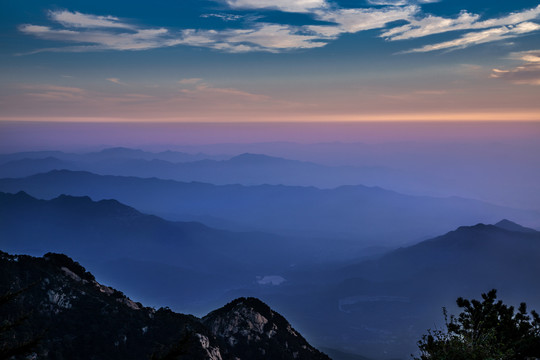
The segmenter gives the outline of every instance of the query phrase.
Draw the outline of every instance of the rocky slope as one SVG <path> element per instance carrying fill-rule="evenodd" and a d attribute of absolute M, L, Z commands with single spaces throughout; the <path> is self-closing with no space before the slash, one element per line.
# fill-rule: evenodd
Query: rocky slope
<path fill-rule="evenodd" d="M 7 353 L 10 349 L 20 353 L 15 359 L 208 359 L 212 360 L 243 359 L 330 359 L 308 344 L 285 319 L 259 300 L 252 298 L 238 299 L 200 319 L 193 316 L 176 313 L 167 308 L 155 309 L 146 307 L 129 299 L 121 292 L 98 283 L 93 276 L 80 265 L 65 255 L 49 253 L 40 258 L 22 255 L 16 256 L 0 252 L 0 334 L 0 353 Z"/>

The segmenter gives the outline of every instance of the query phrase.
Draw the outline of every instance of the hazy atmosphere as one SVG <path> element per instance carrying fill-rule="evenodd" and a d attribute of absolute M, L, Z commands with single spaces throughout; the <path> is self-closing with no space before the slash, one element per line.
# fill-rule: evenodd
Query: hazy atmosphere
<path fill-rule="evenodd" d="M 18 360 L 32 356 L 37 359 L 295 359 L 376 360 L 453 358 L 432 355 L 444 339 L 466 344 L 466 358 L 491 358 L 475 351 L 490 351 L 505 360 L 540 357 L 540 319 L 513 317 L 524 338 L 509 340 L 502 323 L 487 330 L 486 343 L 467 344 L 471 330 L 460 323 L 462 333 L 453 334 L 451 325 L 433 348 L 418 343 L 429 329 L 445 329 L 442 306 L 452 314 L 472 310 L 459 297 L 483 299 L 487 307 L 495 296 L 517 309 L 521 301 L 540 311 L 540 2 L 534 1 L 366 0 L 197 0 L 145 2 L 28 1 L 23 3 L 8 0 L 2 4 L 0 32 L 0 314 L 13 328 L 0 331 L 0 349 L 9 349 Z"/>

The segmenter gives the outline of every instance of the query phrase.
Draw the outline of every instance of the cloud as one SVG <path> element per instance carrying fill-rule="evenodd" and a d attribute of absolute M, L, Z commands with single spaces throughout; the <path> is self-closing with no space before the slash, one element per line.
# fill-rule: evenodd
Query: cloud
<path fill-rule="evenodd" d="M 274 9 L 286 12 L 294 12 L 303 13 L 312 11 L 313 9 L 324 8 L 328 6 L 325 0 L 224 0 L 231 8 L 248 9 Z"/>
<path fill-rule="evenodd" d="M 335 34 L 339 29 L 339 33 L 355 33 L 361 31 L 381 28 L 392 22 L 402 20 L 407 20 L 420 10 L 417 6 L 412 5 L 403 7 L 395 6 L 380 8 L 339 9 L 335 10 L 320 10 L 315 12 L 317 19 L 338 24 L 334 31 Z M 332 33 L 329 26 L 309 26 L 314 31 L 320 31 L 321 34 L 328 34 Z"/>
<path fill-rule="evenodd" d="M 251 100 L 261 101 L 262 100 L 268 100 L 271 98 L 265 95 L 255 94 L 240 90 L 232 88 L 225 88 L 217 87 L 208 83 L 201 78 L 186 78 L 178 81 L 178 85 L 179 84 L 185 87 L 180 89 L 180 93 L 187 95 L 198 95 L 196 96 L 205 95 L 218 95 L 238 97 L 242 97 Z"/>
<path fill-rule="evenodd" d="M 117 78 L 107 78 L 106 80 L 119 85 L 126 85 L 125 83 L 121 81 Z"/>
<path fill-rule="evenodd" d="M 531 32 L 540 30 L 540 25 L 530 22 L 524 22 L 517 25 L 506 26 L 475 32 L 471 32 L 464 35 L 460 38 L 453 40 L 425 46 L 404 52 L 405 53 L 422 52 L 426 52 L 438 50 L 449 49 L 465 48 L 470 46 L 489 42 L 498 41 L 519 36 Z"/>
<path fill-rule="evenodd" d="M 178 81 L 179 84 L 186 85 L 191 85 L 196 84 L 202 82 L 202 79 L 200 78 L 186 78 Z"/>
<path fill-rule="evenodd" d="M 203 14 L 199 17 L 206 18 L 208 18 L 213 17 L 218 18 L 224 21 L 236 21 L 242 19 L 244 16 L 241 15 L 216 13 L 212 13 L 210 14 Z"/>
<path fill-rule="evenodd" d="M 502 79 L 516 84 L 535 85 L 540 86 L 540 50 L 534 50 L 516 53 L 512 53 L 512 57 L 521 60 L 523 64 L 514 68 L 509 70 L 497 69 L 493 69 L 491 75 L 492 78 Z"/>
<path fill-rule="evenodd" d="M 57 11 L 49 11 L 48 14 L 53 21 L 57 22 L 66 27 L 89 28 L 121 28 L 132 29 L 131 25 L 121 22 L 117 17 L 111 16 L 100 16 L 85 14 L 78 12 L 72 12 L 65 10 L 61 10 Z"/>
<path fill-rule="evenodd" d="M 336 3 L 323 0 L 215 0 L 223 2 L 233 9 L 264 9 L 308 14 L 314 19 L 328 24 L 294 26 L 287 24 L 261 22 L 259 17 L 228 14 L 204 14 L 200 17 L 214 17 L 229 21 L 243 20 L 244 28 L 208 29 L 188 29 L 146 28 L 110 15 L 101 16 L 65 10 L 49 11 L 47 17 L 56 24 L 52 26 L 25 24 L 18 26 L 21 32 L 41 39 L 73 44 L 35 50 L 29 54 L 47 51 L 83 52 L 111 50 L 126 51 L 145 50 L 183 45 L 208 48 L 224 52 L 236 53 L 251 52 L 269 52 L 276 53 L 300 49 L 310 49 L 323 47 L 343 34 L 386 28 L 380 36 L 390 41 L 405 40 L 461 30 L 481 30 L 467 33 L 456 39 L 424 46 L 404 52 L 425 52 L 446 49 L 457 49 L 488 42 L 511 38 L 538 30 L 540 25 L 530 21 L 540 16 L 540 6 L 493 19 L 481 20 L 479 15 L 463 11 L 455 19 L 422 14 L 420 4 L 435 2 L 431 0 L 367 0 L 372 6 L 361 8 L 340 8 Z M 406 25 L 394 26 L 399 21 Z"/>
<path fill-rule="evenodd" d="M 54 28 L 47 26 L 43 26 L 27 24 L 19 25 L 19 31 L 43 39 L 56 41 L 76 43 L 86 45 L 80 45 L 56 48 L 42 49 L 34 52 L 47 51 L 75 51 L 73 52 L 108 50 L 144 50 L 162 47 L 172 46 L 177 44 L 176 39 L 172 37 L 168 30 L 164 28 L 145 29 L 125 26 L 120 29 L 102 29 L 95 26 L 91 26 L 87 28 L 83 28 L 78 25 L 73 28 Z"/>
<path fill-rule="evenodd" d="M 27 84 L 18 86 L 22 89 L 25 90 L 27 95 L 33 98 L 42 100 L 67 101 L 71 101 L 83 99 L 87 94 L 86 90 L 80 88 L 51 85 L 32 85 Z"/>
<path fill-rule="evenodd" d="M 407 5 L 409 1 L 405 0 L 368 0 L 367 2 L 372 5 L 385 5 L 398 6 Z"/>
<path fill-rule="evenodd" d="M 240 90 L 232 88 L 221 88 L 212 86 L 205 83 L 201 83 L 196 86 L 195 89 L 181 89 L 180 92 L 185 95 L 208 96 L 216 97 L 217 96 L 223 98 L 223 97 L 230 98 L 228 97 L 241 98 L 253 101 L 263 101 L 270 100 L 270 97 L 265 95 L 255 94 Z"/>
<path fill-rule="evenodd" d="M 264 51 L 271 52 L 276 52 L 293 49 L 301 49 L 322 47 L 327 44 L 317 35 L 306 33 L 301 27 L 264 23 L 260 23 L 249 29 L 229 29 L 220 31 L 212 30 L 193 30 L 195 29 L 184 30 L 182 38 L 179 42 L 186 45 L 205 47 L 232 52 Z"/>
<path fill-rule="evenodd" d="M 537 7 L 519 12 L 514 13 L 498 18 L 479 21 L 480 16 L 476 14 L 472 14 L 466 11 L 462 11 L 457 18 L 447 18 L 430 15 L 420 19 L 409 19 L 409 24 L 393 28 L 384 32 L 381 36 L 389 40 L 402 40 L 461 30 L 484 29 L 509 25 L 514 25 L 535 19 L 540 16 L 540 4 Z"/>

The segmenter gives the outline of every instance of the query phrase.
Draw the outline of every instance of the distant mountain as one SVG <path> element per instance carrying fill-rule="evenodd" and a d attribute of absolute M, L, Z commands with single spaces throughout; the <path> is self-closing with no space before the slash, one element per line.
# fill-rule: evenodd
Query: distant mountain
<path fill-rule="evenodd" d="M 331 188 L 347 184 L 371 184 L 384 183 L 387 178 L 399 176 L 398 172 L 383 167 L 336 167 L 257 154 L 244 153 L 229 159 L 217 160 L 205 155 L 188 155 L 169 152 L 165 153 L 149 153 L 138 150 L 116 148 L 104 150 L 100 152 L 80 155 L 55 153 L 56 157 L 39 157 L 19 158 L 13 154 L 14 159 L 0 164 L 0 177 L 23 177 L 53 170 L 83 170 L 102 175 L 153 177 L 183 181 L 200 181 L 219 185 L 232 184 L 252 185 L 271 184 L 278 185 L 315 186 L 325 188 Z M 35 154 L 23 153 L 27 156 L 39 156 Z"/>
<path fill-rule="evenodd" d="M 229 289 L 257 282 L 257 276 L 279 275 L 292 264 L 321 261 L 326 251 L 319 255 L 317 245 L 307 248 L 291 239 L 260 233 L 238 233 L 209 228 L 199 223 L 187 222 L 170 222 L 154 216 L 143 214 L 114 200 L 93 201 L 87 197 L 62 196 L 48 201 L 36 199 L 23 192 L 15 194 L 0 193 L 0 249 L 15 253 L 43 254 L 48 250 L 65 253 L 83 260 L 100 277 L 117 286 L 121 286 L 132 294 L 138 294 L 153 305 L 166 305 L 187 308 L 191 311 L 201 311 Z M 192 289 L 186 293 L 185 288 Z"/>
<path fill-rule="evenodd" d="M 38 160 L 48 158 L 55 158 L 63 161 L 76 162 L 83 162 L 90 163 L 110 159 L 130 159 L 153 160 L 160 160 L 170 162 L 182 162 L 197 161 L 206 159 L 221 160 L 232 157 L 228 155 L 215 155 L 205 154 L 197 151 L 193 152 L 164 151 L 160 152 L 150 152 L 141 150 L 122 147 L 115 147 L 113 148 L 107 148 L 97 152 L 81 153 L 68 153 L 60 151 L 40 151 L 22 152 L 7 154 L 0 154 L 0 164 L 4 164 L 13 161 L 28 159 Z"/>
<path fill-rule="evenodd" d="M 506 230 L 519 232 L 532 233 L 538 232 L 535 230 L 530 228 L 524 227 L 509 220 L 505 219 L 504 219 L 494 225 L 495 226 Z"/>
<path fill-rule="evenodd" d="M 270 300 L 288 313 L 298 315 L 294 321 L 310 331 L 310 337 L 325 348 L 344 349 L 374 358 L 405 358 L 416 349 L 415 343 L 427 329 L 444 325 L 440 307 L 446 306 L 451 314 L 455 309 L 455 299 L 461 296 L 470 298 L 495 288 L 503 301 L 517 306 L 521 302 L 526 302 L 530 309 L 540 310 L 540 289 L 537 282 L 540 277 L 540 232 L 534 231 L 523 232 L 518 224 L 511 225 L 518 231 L 511 231 L 495 225 L 478 224 L 459 228 L 446 234 L 409 247 L 396 250 L 377 258 L 338 268 L 333 273 L 333 279 L 325 278 L 313 286 L 314 275 L 303 280 L 289 276 L 290 282 L 271 294 L 259 294 L 263 299 Z M 317 311 L 318 316 L 316 320 L 310 317 L 312 311 Z M 290 301 L 290 293 L 294 293 L 294 302 Z M 509 225 L 508 220 L 501 223 Z"/>
<path fill-rule="evenodd" d="M 17 177 L 22 177 L 32 175 L 38 173 L 51 171 L 53 169 L 59 169 L 82 170 L 80 166 L 72 162 L 53 157 L 47 157 L 43 158 L 26 158 L 10 161 L 6 163 L 0 164 L 0 173 L 2 176 Z"/>
<path fill-rule="evenodd" d="M 529 139 L 514 140 L 498 138 L 492 141 L 486 139 L 479 141 L 463 136 L 458 140 L 430 140 L 426 137 L 423 141 L 407 140 L 401 136 L 413 131 L 404 124 L 403 133 L 396 129 L 396 124 L 392 124 L 393 131 L 400 134 L 399 138 L 378 139 L 375 135 L 370 142 L 335 142 L 313 143 L 273 142 L 243 144 L 236 143 L 196 145 L 184 145 L 174 148 L 180 151 L 195 152 L 238 154 L 248 152 L 333 166 L 370 167 L 393 170 L 388 176 L 378 177 L 374 183 L 363 181 L 359 184 L 379 186 L 403 193 L 436 196 L 460 196 L 512 207 L 540 210 L 540 168 L 537 155 L 540 151 L 540 142 Z M 343 131 L 355 131 L 351 128 Z"/>
<path fill-rule="evenodd" d="M 197 182 L 186 183 L 160 179 L 112 176 L 101 176 L 85 172 L 54 171 L 18 179 L 0 179 L 0 191 L 11 192 L 25 191 L 34 196 L 48 199 L 64 194 L 79 196 L 87 195 L 96 200 L 113 198 L 142 211 L 177 220 L 190 221 L 201 221 L 210 226 L 226 227 L 235 230 L 256 230 L 283 234 L 340 239 L 356 239 L 359 246 L 405 244 L 444 232 L 463 224 L 481 222 L 492 223 L 502 218 L 513 218 L 520 222 L 536 226 L 540 225 L 540 213 L 501 207 L 477 201 L 458 198 L 437 198 L 404 195 L 376 187 L 356 186 L 344 186 L 333 189 L 323 190 L 312 187 L 299 187 L 271 185 L 252 186 L 230 185 L 219 186 Z"/>
<path fill-rule="evenodd" d="M 259 300 L 252 298 L 238 299 L 200 319 L 193 316 L 175 313 L 166 308 L 156 310 L 135 302 L 116 290 L 98 283 L 92 274 L 65 255 L 49 253 L 40 259 L 23 255 L 15 256 L 0 251 L 0 315 L 3 320 L 0 343 L 2 350 L 15 349 L 19 344 L 30 343 L 25 354 L 38 358 L 61 359 L 206 359 L 210 360 L 241 359 L 329 359 L 326 355 L 313 348 L 284 318 Z M 31 345 L 34 340 L 38 343 Z"/>

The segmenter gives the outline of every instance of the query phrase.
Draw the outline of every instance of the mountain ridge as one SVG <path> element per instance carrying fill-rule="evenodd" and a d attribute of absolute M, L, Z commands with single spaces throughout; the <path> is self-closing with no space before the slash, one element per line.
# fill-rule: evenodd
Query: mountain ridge
<path fill-rule="evenodd" d="M 12 301 L 0 304 L 0 313 L 3 319 L 14 324 L 14 331 L 10 332 L 9 327 L 3 330 L 13 337 L 5 345 L 27 340 L 39 336 L 39 341 L 32 351 L 35 357 L 83 359 L 105 358 L 110 359 L 203 359 L 213 360 L 246 359 L 267 359 L 266 354 L 272 354 L 272 358 L 285 360 L 300 359 L 312 359 L 329 360 L 329 357 L 312 347 L 298 333 L 296 337 L 290 334 L 291 325 L 283 318 L 258 299 L 238 299 L 233 302 L 240 311 L 252 314 L 250 318 L 242 317 L 240 331 L 249 331 L 261 325 L 254 320 L 265 319 L 270 332 L 245 342 L 240 346 L 234 345 L 233 337 L 214 331 L 208 323 L 214 321 L 212 313 L 223 314 L 221 320 L 225 326 L 238 326 L 238 315 L 225 306 L 208 315 L 205 320 L 189 315 L 175 313 L 166 308 L 155 309 L 146 307 L 128 298 L 121 292 L 101 284 L 81 265 L 65 255 L 49 253 L 39 258 L 23 255 L 10 255 L 0 251 L 0 261 L 3 271 L 0 277 L 0 294 L 15 294 Z M 27 318 L 17 318 L 15 314 L 29 313 L 30 309 L 35 309 Z M 280 323 L 269 322 L 272 318 L 278 318 Z M 262 307 L 264 314 L 258 312 Z"/>
<path fill-rule="evenodd" d="M 390 251 L 380 256 L 352 264 L 336 265 L 332 268 L 297 280 L 296 288 L 304 289 L 299 291 L 292 287 L 281 290 L 277 289 L 265 298 L 271 299 L 288 313 L 300 315 L 295 320 L 310 330 L 310 336 L 324 348 L 345 350 L 374 358 L 403 358 L 417 350 L 414 345 L 427 329 L 444 325 L 440 310 L 444 305 L 451 313 L 455 311 L 455 300 L 459 297 L 474 297 L 480 292 L 496 289 L 504 301 L 517 307 L 523 301 L 533 309 L 540 309 L 540 290 L 537 285 L 540 274 L 540 232 L 512 231 L 483 223 L 470 226 L 461 226 L 452 231 L 414 245 Z M 318 314 L 317 322 L 310 318 L 306 309 L 310 309 Z M 287 291 L 294 292 L 296 303 L 289 302 Z"/>
<path fill-rule="evenodd" d="M 341 187 L 331 190 L 295 186 L 273 185 L 246 186 L 240 185 L 215 185 L 198 182 L 182 182 L 152 178 L 126 177 L 60 170 L 19 179 L 0 179 L 0 191 L 13 192 L 23 190 L 38 198 L 51 198 L 63 193 L 76 196 L 88 195 L 94 200 L 113 198 L 138 210 L 156 215 L 169 214 L 167 219 L 201 221 L 210 226 L 218 221 L 227 230 L 256 230 L 287 235 L 317 236 L 347 239 L 362 237 L 367 247 L 369 241 L 381 244 L 408 243 L 440 233 L 465 223 L 476 222 L 490 222 L 510 217 L 526 223 L 537 223 L 540 216 L 539 212 L 511 209 L 472 200 L 405 195 L 375 187 L 371 188 L 362 185 Z M 416 224 L 421 217 L 424 226 L 420 227 Z"/>

